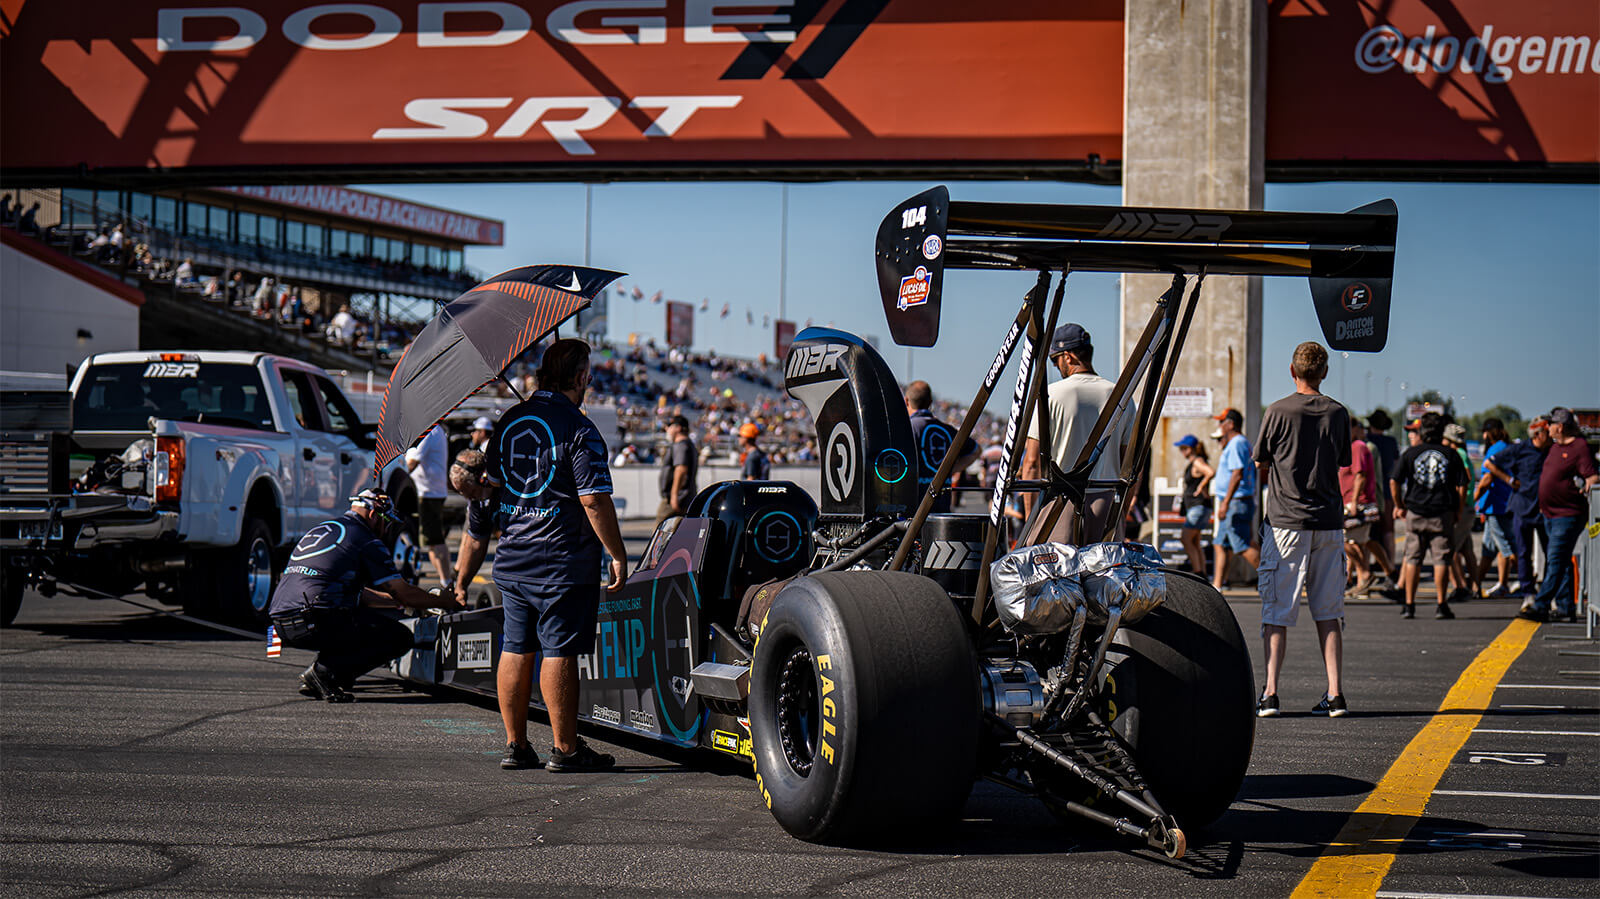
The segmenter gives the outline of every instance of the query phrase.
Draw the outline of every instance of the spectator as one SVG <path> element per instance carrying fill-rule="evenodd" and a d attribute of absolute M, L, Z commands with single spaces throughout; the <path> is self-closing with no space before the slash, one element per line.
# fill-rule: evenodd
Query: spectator
<path fill-rule="evenodd" d="M 1461 510 L 1465 490 L 1466 473 L 1458 455 L 1442 444 L 1444 423 L 1439 413 L 1429 412 L 1406 427 L 1412 444 L 1399 459 L 1391 480 L 1395 518 L 1404 517 L 1408 531 L 1404 553 L 1402 576 L 1404 595 L 1403 618 L 1414 618 L 1414 601 L 1420 585 L 1420 567 L 1432 553 L 1437 600 L 1436 618 L 1446 619 L 1455 618 L 1447 603 L 1446 589 L 1456 514 Z"/>
<path fill-rule="evenodd" d="M 105 261 L 110 243 L 108 232 L 102 228 L 89 243 L 87 248 L 90 255 L 97 261 Z"/>
<path fill-rule="evenodd" d="M 14 203 L 12 193 L 6 193 L 0 200 L 0 224 L 10 224 L 15 216 L 19 205 Z"/>
<path fill-rule="evenodd" d="M 22 215 L 18 223 L 18 229 L 21 233 L 37 237 L 40 233 L 40 229 L 37 223 L 37 215 L 41 204 L 36 200 Z"/>
<path fill-rule="evenodd" d="M 448 589 L 456 582 L 447 541 L 447 533 L 443 521 L 443 505 L 448 492 L 448 438 L 443 425 L 435 425 L 424 435 L 419 443 L 405 452 L 405 463 L 417 492 L 418 504 L 416 512 L 421 546 L 425 549 L 443 586 Z"/>
<path fill-rule="evenodd" d="M 659 480 L 661 499 L 656 518 L 657 526 L 668 517 L 685 515 L 689 504 L 697 492 L 696 477 L 699 461 L 695 446 L 689 435 L 689 423 L 683 415 L 674 415 L 667 421 L 666 432 L 669 443 L 662 455 L 662 464 Z"/>
<path fill-rule="evenodd" d="M 750 421 L 741 426 L 739 433 L 740 445 L 743 450 L 741 461 L 741 480 L 770 480 L 770 461 L 766 453 L 759 448 L 758 441 L 761 432 L 759 427 Z"/>
<path fill-rule="evenodd" d="M 180 288 L 187 287 L 195 283 L 196 279 L 193 266 L 192 258 L 185 258 L 179 265 L 176 270 L 174 277 L 174 282 L 176 286 Z"/>
<path fill-rule="evenodd" d="M 355 339 L 359 324 L 356 318 L 352 315 L 348 304 L 342 304 L 329 325 L 329 334 L 335 341 L 344 346 L 348 347 L 354 344 Z"/>
<path fill-rule="evenodd" d="M 494 426 L 494 422 L 486 416 L 480 416 L 473 422 L 470 433 L 470 448 L 487 454 L 490 439 Z"/>
<path fill-rule="evenodd" d="M 109 237 L 109 242 L 105 254 L 105 260 L 119 264 L 122 262 L 125 241 L 124 226 L 119 222 L 113 229 Z"/>
<path fill-rule="evenodd" d="M 1524 597 L 1523 611 L 1532 610 L 1535 591 L 1534 561 L 1535 543 L 1547 548 L 1548 540 L 1539 511 L 1539 488 L 1543 465 L 1551 444 L 1547 417 L 1539 416 L 1529 422 L 1529 439 L 1515 442 L 1486 460 L 1486 470 L 1511 490 L 1507 505 L 1512 515 L 1511 539 L 1518 569 L 1518 586 L 1514 595 Z"/>
<path fill-rule="evenodd" d="M 1471 503 L 1471 489 L 1463 493 L 1463 507 L 1458 511 L 1452 542 L 1451 580 L 1455 586 L 1449 597 L 1451 602 L 1464 601 L 1474 596 L 1482 598 L 1476 584 L 1469 583 L 1467 574 L 1477 570 L 1476 558 L 1472 546 L 1472 532 L 1475 519 Z M 1468 485 L 1475 483 L 1476 476 L 1466 449 L 1466 431 L 1464 426 L 1454 421 L 1445 425 L 1444 444 L 1458 454 L 1466 472 Z"/>
<path fill-rule="evenodd" d="M 1228 569 L 1235 555 L 1242 557 L 1249 569 L 1258 569 L 1260 562 L 1260 550 L 1254 538 L 1256 471 L 1251 461 L 1251 446 L 1242 433 L 1243 417 L 1237 409 L 1229 408 L 1215 418 L 1220 425 L 1212 437 L 1221 441 L 1222 446 L 1211 490 L 1215 499 L 1214 565 L 1213 584 L 1220 592 L 1226 586 Z"/>
<path fill-rule="evenodd" d="M 931 487 L 933 479 L 954 441 L 956 430 L 935 417 L 931 409 L 934 399 L 930 386 L 926 381 L 916 380 L 907 385 L 904 396 L 917 455 L 919 498 Z M 979 446 L 969 437 L 963 445 L 951 471 L 953 476 L 964 470 L 979 458 Z M 952 495 L 943 483 L 931 509 L 933 513 L 950 512 L 952 505 Z"/>
<path fill-rule="evenodd" d="M 247 298 L 247 288 L 244 281 L 243 271 L 235 271 L 228 283 L 228 300 L 230 305 L 236 305 L 243 304 Z"/>
<path fill-rule="evenodd" d="M 1570 622 L 1576 620 L 1574 593 L 1576 570 L 1572 555 L 1589 516 L 1588 495 L 1600 481 L 1595 464 L 1593 451 L 1585 439 L 1572 411 L 1563 407 L 1555 407 L 1548 416 L 1551 445 L 1543 463 L 1539 484 L 1539 503 L 1548 538 L 1545 578 L 1529 609 L 1519 612 L 1519 616 L 1541 621 L 1549 619 L 1551 615 Z"/>
<path fill-rule="evenodd" d="M 1398 601 L 1404 598 L 1396 586 L 1399 579 L 1387 548 L 1377 536 L 1379 526 L 1385 524 L 1388 519 L 1387 471 L 1382 467 L 1382 460 L 1370 439 L 1370 433 L 1360 419 L 1352 417 L 1352 453 L 1357 452 L 1353 443 L 1358 442 L 1365 448 L 1367 457 L 1372 461 L 1372 471 L 1369 481 L 1370 505 L 1360 509 L 1367 528 L 1367 539 L 1356 547 L 1355 568 L 1358 577 L 1365 576 L 1368 580 L 1368 592 L 1380 589 L 1385 597 Z M 1367 560 L 1370 555 L 1382 572 L 1375 576 Z M 1355 595 L 1355 590 L 1346 595 Z"/>
<path fill-rule="evenodd" d="M 1020 477 L 1030 479 L 1042 477 L 1046 469 L 1042 455 L 1048 451 L 1048 461 L 1063 472 L 1071 472 L 1077 465 L 1101 411 L 1115 385 L 1095 372 L 1093 365 L 1094 349 L 1090 335 L 1080 324 L 1068 323 L 1055 329 L 1048 355 L 1063 379 L 1051 385 L 1046 394 L 1052 445 L 1042 448 L 1040 423 L 1036 415 L 1030 423 Z M 1032 542 L 1080 542 L 1073 528 L 1079 511 L 1083 518 L 1082 541 L 1112 541 L 1121 540 L 1121 522 L 1115 521 L 1115 490 L 1096 487 L 1085 492 L 1082 510 L 1076 510 L 1071 500 L 1059 499 L 1062 508 L 1052 531 L 1028 536 Z M 1130 401 L 1088 476 L 1096 480 L 1114 480 L 1120 477 L 1120 463 L 1138 413 Z M 1038 515 L 1038 527 L 1041 531 L 1051 512 L 1047 509 Z M 1032 496 L 1026 496 L 1023 505 L 1032 514 Z"/>
<path fill-rule="evenodd" d="M 1322 650 L 1328 689 L 1312 713 L 1336 718 L 1348 713 L 1341 682 L 1344 583 L 1344 508 L 1340 488 L 1340 468 L 1351 464 L 1351 433 L 1347 409 L 1318 391 L 1328 369 L 1326 349 L 1312 340 L 1297 346 L 1289 369 L 1296 391 L 1266 408 L 1253 458 L 1269 488 L 1259 578 L 1263 638 L 1266 654 L 1266 683 L 1258 705 L 1258 717 L 1273 717 L 1279 713 L 1278 685 L 1287 650 L 1287 628 L 1296 623 L 1300 593 L 1304 590 Z"/>
<path fill-rule="evenodd" d="M 1177 503 L 1178 509 L 1185 517 L 1181 533 L 1181 541 L 1187 555 L 1190 571 L 1205 576 L 1205 560 L 1200 538 L 1202 529 L 1209 525 L 1212 514 L 1210 484 L 1215 474 L 1204 447 L 1194 435 L 1187 434 L 1174 444 L 1186 460 L 1182 479 L 1183 487 Z"/>
<path fill-rule="evenodd" d="M 1381 567 L 1387 571 L 1395 571 L 1393 554 L 1394 542 L 1394 519 L 1392 515 L 1391 499 L 1386 485 L 1395 470 L 1401 450 L 1390 432 L 1394 422 L 1382 407 L 1374 410 L 1368 419 L 1367 435 L 1375 454 L 1375 468 L 1380 474 L 1379 491 L 1383 514 L 1373 527 L 1369 551 L 1380 557 Z"/>
<path fill-rule="evenodd" d="M 1365 562 L 1364 545 L 1369 541 L 1371 523 L 1378 515 L 1375 463 L 1374 456 L 1363 439 L 1364 429 L 1359 420 L 1352 417 L 1350 424 L 1350 461 L 1339 469 L 1339 481 L 1343 505 L 1344 543 L 1348 576 L 1353 582 L 1345 592 L 1346 596 L 1363 595 L 1372 587 L 1372 572 Z"/>
<path fill-rule="evenodd" d="M 1503 423 L 1499 418 L 1489 417 L 1481 425 L 1481 440 L 1484 447 L 1485 466 L 1475 486 L 1474 499 L 1476 513 L 1484 524 L 1484 534 L 1479 566 L 1474 578 L 1475 582 L 1481 584 L 1491 561 L 1495 561 L 1497 577 L 1495 585 L 1484 595 L 1492 598 L 1509 596 L 1508 578 L 1510 566 L 1516 557 L 1516 551 L 1510 536 L 1513 524 L 1509 507 L 1510 491 L 1509 485 L 1495 477 L 1489 469 L 1487 460 L 1496 456 L 1511 445 Z"/>

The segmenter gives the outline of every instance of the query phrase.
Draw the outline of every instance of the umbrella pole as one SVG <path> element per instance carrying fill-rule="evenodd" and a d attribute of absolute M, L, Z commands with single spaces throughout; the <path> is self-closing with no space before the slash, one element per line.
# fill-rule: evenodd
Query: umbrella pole
<path fill-rule="evenodd" d="M 514 383 L 502 373 L 501 378 L 507 385 L 513 394 L 515 396 L 521 401 L 526 401 Z"/>

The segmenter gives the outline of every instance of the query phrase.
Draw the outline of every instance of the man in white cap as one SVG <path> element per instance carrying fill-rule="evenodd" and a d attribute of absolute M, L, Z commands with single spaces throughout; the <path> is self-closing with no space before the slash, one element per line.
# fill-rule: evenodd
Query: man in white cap
<path fill-rule="evenodd" d="M 486 453 L 494 427 L 494 422 L 486 416 L 480 416 L 473 422 L 470 433 L 471 442 L 470 448 Z"/>

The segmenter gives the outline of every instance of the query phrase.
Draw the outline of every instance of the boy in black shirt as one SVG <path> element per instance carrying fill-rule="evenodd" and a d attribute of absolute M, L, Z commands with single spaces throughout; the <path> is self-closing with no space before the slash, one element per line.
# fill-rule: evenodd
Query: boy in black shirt
<path fill-rule="evenodd" d="M 1420 580 L 1420 567 L 1431 546 L 1434 556 L 1434 574 L 1437 593 L 1437 619 L 1455 618 L 1446 600 L 1446 575 L 1452 554 L 1451 540 L 1456 518 L 1463 504 L 1468 476 L 1457 452 L 1442 445 L 1444 422 L 1440 415 L 1430 412 L 1406 427 L 1412 444 L 1401 456 L 1392 475 L 1391 484 L 1395 519 L 1404 518 L 1408 531 L 1403 556 L 1402 582 L 1405 593 L 1404 618 L 1414 618 L 1414 602 Z"/>

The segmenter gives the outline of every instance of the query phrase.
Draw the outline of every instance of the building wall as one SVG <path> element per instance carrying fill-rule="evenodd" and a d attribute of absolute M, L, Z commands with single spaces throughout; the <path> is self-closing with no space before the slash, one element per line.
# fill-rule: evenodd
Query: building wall
<path fill-rule="evenodd" d="M 0 252 L 0 370 L 58 373 L 93 353 L 138 349 L 139 343 L 138 291 L 115 280 L 82 263 L 7 231 Z M 87 331 L 93 337 L 79 338 L 79 329 Z"/>

